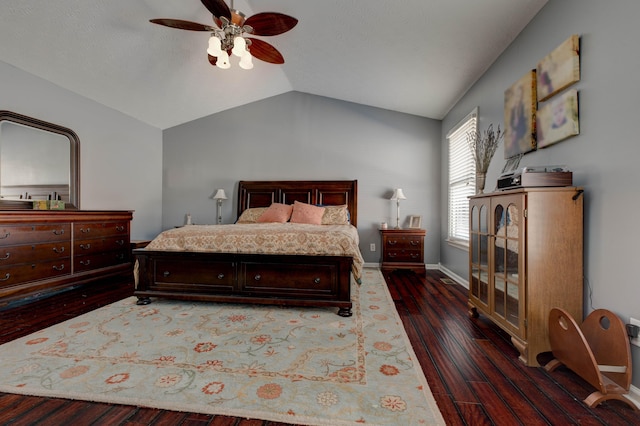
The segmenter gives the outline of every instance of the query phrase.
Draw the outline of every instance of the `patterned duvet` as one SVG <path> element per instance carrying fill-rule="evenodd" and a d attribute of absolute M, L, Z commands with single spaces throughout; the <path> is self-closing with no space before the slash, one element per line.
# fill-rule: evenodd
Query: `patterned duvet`
<path fill-rule="evenodd" d="M 211 252 L 220 253 L 248 253 L 271 254 L 346 256 L 353 256 L 352 272 L 356 280 L 360 281 L 364 262 L 359 249 L 359 240 L 357 229 L 351 225 L 316 225 L 288 223 L 269 223 L 218 225 L 191 225 L 164 231 L 153 240 L 146 248 L 146 250 Z"/>

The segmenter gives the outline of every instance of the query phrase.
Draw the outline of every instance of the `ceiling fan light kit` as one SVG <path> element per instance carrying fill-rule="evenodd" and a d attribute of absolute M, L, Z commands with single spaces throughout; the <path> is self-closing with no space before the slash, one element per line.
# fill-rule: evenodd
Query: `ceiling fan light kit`
<path fill-rule="evenodd" d="M 233 0 L 230 9 L 223 0 L 201 0 L 203 4 L 212 14 L 215 27 L 188 21 L 173 19 L 152 19 L 150 22 L 168 27 L 193 31 L 207 31 L 211 33 L 207 50 L 209 62 L 219 68 L 226 69 L 231 68 L 230 55 L 240 57 L 239 66 L 244 69 L 253 69 L 252 57 L 271 63 L 278 64 L 284 63 L 284 58 L 276 48 L 263 40 L 244 36 L 250 34 L 258 36 L 269 36 L 278 35 L 288 31 L 294 27 L 298 21 L 293 17 L 279 13 L 271 12 L 258 13 L 246 19 L 243 13 L 233 8 Z"/>

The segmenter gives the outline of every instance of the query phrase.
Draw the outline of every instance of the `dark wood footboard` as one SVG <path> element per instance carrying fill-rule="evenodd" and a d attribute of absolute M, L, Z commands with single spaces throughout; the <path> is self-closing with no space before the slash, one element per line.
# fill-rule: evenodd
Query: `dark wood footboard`
<path fill-rule="evenodd" d="M 140 305 L 150 303 L 151 296 L 185 300 L 279 305 L 288 306 L 330 306 L 339 308 L 338 315 L 351 316 L 352 301 L 350 293 L 352 258 L 347 256 L 320 256 L 185 252 L 151 251 L 137 248 L 134 252 L 138 263 L 135 294 Z"/>

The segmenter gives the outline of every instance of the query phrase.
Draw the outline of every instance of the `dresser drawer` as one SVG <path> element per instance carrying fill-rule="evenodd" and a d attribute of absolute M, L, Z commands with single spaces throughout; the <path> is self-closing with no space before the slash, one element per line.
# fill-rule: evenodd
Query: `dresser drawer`
<path fill-rule="evenodd" d="M 84 255 L 74 256 L 73 262 L 74 268 L 74 273 L 78 273 L 107 267 L 129 262 L 129 254 L 128 250 L 123 250 L 118 252 L 106 252 L 88 255 Z"/>
<path fill-rule="evenodd" d="M 84 255 L 104 252 L 107 251 L 119 251 L 128 246 L 129 242 L 127 236 L 119 236 L 104 238 L 90 239 L 76 240 L 74 243 L 74 255 Z"/>
<path fill-rule="evenodd" d="M 267 294 L 273 296 L 281 296 L 294 295 L 298 297 L 311 297 L 318 298 L 335 296 L 338 287 L 337 282 L 338 272 L 335 265 L 323 265 L 287 264 L 285 269 L 282 264 L 242 262 L 240 266 L 239 279 L 241 293 L 254 295 Z"/>
<path fill-rule="evenodd" d="M 129 231 L 129 222 L 85 222 L 81 223 L 74 223 L 74 239 L 79 240 L 90 239 L 107 236 L 124 235 L 128 235 Z"/>
<path fill-rule="evenodd" d="M 69 257 L 43 262 L 19 264 L 0 268 L 0 287 L 10 286 L 32 281 L 40 280 L 65 275 L 71 274 L 71 262 Z"/>
<path fill-rule="evenodd" d="M 61 241 L 59 242 L 0 247 L 0 267 L 5 266 L 51 259 L 66 258 L 70 257 L 71 253 L 70 246 L 70 241 Z"/>
<path fill-rule="evenodd" d="M 49 224 L 4 226 L 0 226 L 0 247 L 11 245 L 17 245 L 31 243 L 36 243 L 71 240 L 71 223 L 61 223 L 59 224 Z"/>

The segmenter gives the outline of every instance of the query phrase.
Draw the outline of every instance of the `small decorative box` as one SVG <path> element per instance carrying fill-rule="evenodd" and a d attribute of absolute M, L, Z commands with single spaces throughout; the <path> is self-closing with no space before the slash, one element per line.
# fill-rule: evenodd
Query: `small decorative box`
<path fill-rule="evenodd" d="M 50 210 L 64 210 L 65 208 L 65 202 L 60 200 L 49 200 L 48 202 L 47 200 L 47 205 Z"/>
<path fill-rule="evenodd" d="M 46 200 L 34 200 L 33 203 L 33 209 L 38 210 L 47 210 L 48 208 L 48 204 L 47 206 L 48 201 Z"/>

